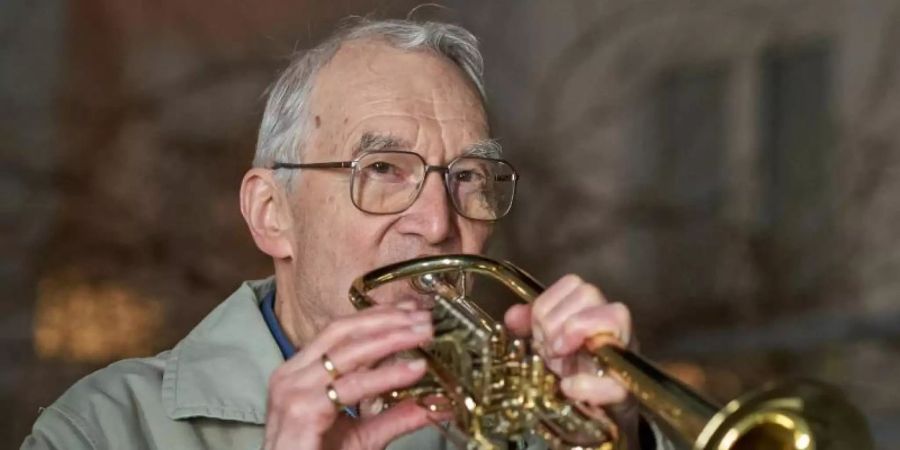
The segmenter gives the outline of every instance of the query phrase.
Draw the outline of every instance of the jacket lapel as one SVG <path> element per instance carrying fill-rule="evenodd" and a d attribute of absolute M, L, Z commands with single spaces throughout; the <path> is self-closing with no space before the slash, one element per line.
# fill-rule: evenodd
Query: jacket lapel
<path fill-rule="evenodd" d="M 259 301 L 274 288 L 273 278 L 265 280 L 246 282 L 202 321 L 168 355 L 162 385 L 162 400 L 168 416 L 174 420 L 201 417 L 257 424 L 265 424 L 267 387 L 270 374 L 285 361 L 261 314 Z"/>

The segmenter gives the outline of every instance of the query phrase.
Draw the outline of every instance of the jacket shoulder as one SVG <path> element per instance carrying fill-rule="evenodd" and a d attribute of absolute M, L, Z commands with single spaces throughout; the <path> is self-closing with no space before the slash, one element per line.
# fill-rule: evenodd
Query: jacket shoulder
<path fill-rule="evenodd" d="M 69 449 L 96 449 L 131 448 L 135 442 L 135 437 L 143 435 L 156 423 L 165 418 L 165 412 L 162 406 L 160 391 L 168 351 L 154 357 L 118 361 L 83 378 L 73 385 L 55 402 L 43 410 L 33 426 L 31 435 L 24 442 L 22 449 L 64 448 Z"/>
<path fill-rule="evenodd" d="M 104 406 L 129 407 L 137 403 L 145 403 L 149 400 L 158 400 L 167 358 L 170 351 L 166 351 L 154 357 L 127 359 L 116 362 L 102 369 L 96 371 L 78 381 L 59 398 L 56 403 L 79 407 Z"/>

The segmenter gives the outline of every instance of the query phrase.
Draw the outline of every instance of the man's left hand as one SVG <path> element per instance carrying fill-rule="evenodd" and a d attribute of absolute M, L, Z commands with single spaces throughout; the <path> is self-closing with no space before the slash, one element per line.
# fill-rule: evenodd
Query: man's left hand
<path fill-rule="evenodd" d="M 635 345 L 631 336 L 631 316 L 627 307 L 620 303 L 609 303 L 598 288 L 575 275 L 566 275 L 551 286 L 530 305 L 516 305 L 509 309 L 505 316 L 505 324 L 515 334 L 522 337 L 531 336 L 533 348 L 543 357 L 548 367 L 561 378 L 560 386 L 563 394 L 571 399 L 602 407 L 619 425 L 621 434 L 632 443 L 631 448 L 636 448 L 637 426 L 638 418 L 636 404 L 624 387 L 608 376 L 598 376 L 594 360 L 584 349 L 585 340 L 598 335 L 608 336 L 614 344 L 628 347 Z"/>

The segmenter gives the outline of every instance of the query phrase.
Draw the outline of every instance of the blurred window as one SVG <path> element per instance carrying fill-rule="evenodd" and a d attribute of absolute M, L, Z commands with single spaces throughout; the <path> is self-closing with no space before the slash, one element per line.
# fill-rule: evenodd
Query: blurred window
<path fill-rule="evenodd" d="M 835 197 L 833 184 L 837 174 L 834 169 L 835 131 L 830 109 L 831 97 L 831 55 L 827 45 L 810 45 L 803 47 L 769 50 L 761 63 L 761 86 L 759 158 L 761 181 L 760 241 L 761 263 L 767 269 L 762 272 L 766 298 L 775 305 L 802 304 L 811 299 L 820 299 L 834 274 L 830 252 L 834 247 L 833 201 Z"/>
<path fill-rule="evenodd" d="M 727 242 L 719 224 L 725 189 L 722 166 L 728 131 L 725 126 L 725 97 L 727 85 L 727 73 L 721 66 L 683 68 L 669 72 L 661 78 L 654 104 L 654 119 L 657 135 L 653 202 L 657 214 L 655 236 L 658 292 L 669 300 L 685 303 L 707 303 L 719 296 L 715 271 L 720 258 L 720 251 Z"/>

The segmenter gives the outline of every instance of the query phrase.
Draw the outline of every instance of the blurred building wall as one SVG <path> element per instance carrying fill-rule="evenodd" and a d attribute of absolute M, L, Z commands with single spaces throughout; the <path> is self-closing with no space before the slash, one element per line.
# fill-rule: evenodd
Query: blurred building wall
<path fill-rule="evenodd" d="M 896 439 L 900 397 L 885 373 L 898 373 L 900 234 L 900 182 L 900 55 L 894 48 L 900 33 L 900 4 L 895 1 L 651 1 L 499 2 L 461 9 L 464 21 L 484 37 L 497 133 L 525 179 L 512 218 L 506 222 L 496 249 L 547 280 L 572 271 L 598 283 L 610 297 L 631 305 L 644 350 L 693 378 L 722 400 L 765 380 L 792 375 L 816 376 L 839 384 L 867 409 L 883 449 Z"/>
<path fill-rule="evenodd" d="M 0 442 L 7 446 L 15 431 L 14 414 L 27 414 L 24 410 L 8 407 L 16 404 L 32 358 L 32 316 L 37 281 L 43 259 L 42 250 L 48 241 L 58 209 L 59 197 L 52 175 L 57 167 L 60 153 L 56 104 L 62 78 L 63 32 L 66 10 L 62 1 L 31 2 L 26 0 L 11 0 L 0 3 L 0 137 L 0 222 L 0 246 L 3 256 L 0 266 L 0 282 L 4 295 L 0 305 L 0 399 L 8 409 L 0 424 Z M 36 405 L 29 405 L 28 414 L 36 413 Z M 30 386 L 36 390 L 43 386 Z"/>
<path fill-rule="evenodd" d="M 0 364 L 0 397 L 17 406 L 6 410 L 0 435 L 4 447 L 21 442 L 43 405 L 49 404 L 76 380 L 118 358 L 153 354 L 173 345 L 243 280 L 268 276 L 272 266 L 253 246 L 239 213 L 237 195 L 241 179 L 252 158 L 265 91 L 296 50 L 306 48 L 336 27 L 340 19 L 352 14 L 404 15 L 412 8 L 407 1 L 384 2 L 376 6 L 360 1 L 303 2 L 272 0 L 258 2 L 77 0 L 69 2 L 6 2 L 0 5 L 0 35 L 3 43 L 0 93 L 3 97 L 3 193 L 4 255 L 1 278 L 8 296 L 2 301 L 4 354 Z"/>
<path fill-rule="evenodd" d="M 787 375 L 813 375 L 840 384 L 867 410 L 883 447 L 899 437 L 900 403 L 889 374 L 900 373 L 898 278 L 900 252 L 900 56 L 892 47 L 900 36 L 900 0 L 588 1 L 544 2 L 456 0 L 421 13 L 469 26 L 483 41 L 493 128 L 524 179 L 512 217 L 502 223 L 491 252 L 516 262 L 547 281 L 567 272 L 577 272 L 632 308 L 643 349 L 689 381 L 723 399 L 766 380 Z M 0 441 L 20 442 L 40 406 L 51 402 L 73 381 L 116 358 L 150 354 L 171 346 L 242 280 L 266 275 L 271 269 L 249 240 L 237 208 L 237 188 L 251 158 L 265 90 L 294 49 L 307 47 L 349 13 L 404 17 L 414 2 L 257 2 L 84 0 L 34 3 L 13 0 L 0 4 L 0 109 L 3 115 L 3 241 L 2 283 L 14 295 L 1 302 L 5 355 L 0 360 L 0 396 L 17 404 Z"/>

